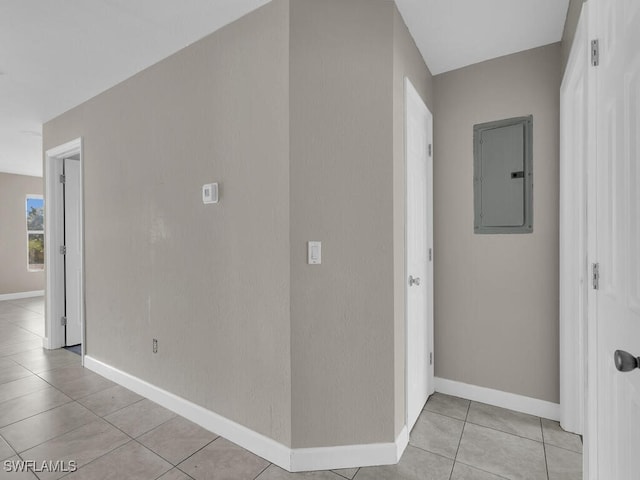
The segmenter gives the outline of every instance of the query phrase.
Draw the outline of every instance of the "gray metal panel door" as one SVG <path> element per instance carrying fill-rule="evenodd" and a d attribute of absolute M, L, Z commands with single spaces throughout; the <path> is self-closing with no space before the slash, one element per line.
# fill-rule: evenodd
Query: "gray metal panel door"
<path fill-rule="evenodd" d="M 525 159 L 524 126 L 520 124 L 491 129 L 482 132 L 481 143 L 482 194 L 481 199 L 482 210 L 481 225 L 499 227 L 522 226 L 525 222 L 525 212 L 524 163 Z"/>
<path fill-rule="evenodd" d="M 533 116 L 506 119 L 480 124 L 474 126 L 474 232 L 478 234 L 498 234 L 529 233 L 533 232 L 533 177 L 532 160 Z"/>

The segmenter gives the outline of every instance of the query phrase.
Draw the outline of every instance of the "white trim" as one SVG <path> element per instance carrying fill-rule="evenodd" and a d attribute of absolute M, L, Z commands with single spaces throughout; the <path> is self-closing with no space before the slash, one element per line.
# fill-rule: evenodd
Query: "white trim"
<path fill-rule="evenodd" d="M 564 430 L 579 434 L 585 433 L 587 369 L 588 292 L 590 283 L 587 258 L 588 250 L 588 214 L 587 210 L 588 192 L 588 143 L 592 141 L 587 128 L 591 106 L 584 103 L 581 118 L 576 118 L 576 107 L 584 98 L 576 98 L 576 94 L 581 91 L 588 97 L 590 85 L 590 42 L 588 36 L 588 20 L 585 3 L 579 19 L 560 90 L 561 133 L 560 164 L 560 273 L 559 281 L 560 303 L 559 315 L 560 327 L 560 423 Z M 576 133 L 576 124 L 584 126 L 584 131 Z"/>
<path fill-rule="evenodd" d="M 395 442 L 359 445 L 350 445 L 331 447 L 293 449 L 218 414 L 89 356 L 84 356 L 85 367 L 153 401 L 214 433 L 227 439 L 278 466 L 292 472 L 397 464 L 407 445 L 409 438 L 406 428 L 403 428 Z"/>
<path fill-rule="evenodd" d="M 409 432 L 405 426 L 401 431 L 396 439 L 395 443 L 396 447 L 396 456 L 397 460 L 396 463 L 400 461 L 405 450 L 409 443 L 410 437 Z"/>
<path fill-rule="evenodd" d="M 459 397 L 495 406 L 552 420 L 559 420 L 560 414 L 560 404 L 524 396 L 492 389 L 436 377 L 435 380 L 435 387 L 437 392 Z"/>
<path fill-rule="evenodd" d="M 588 288 L 587 309 L 586 360 L 585 368 L 586 374 L 585 384 L 587 389 L 586 398 L 586 416 L 584 422 L 583 479 L 596 479 L 599 471 L 598 448 L 598 359 L 597 355 L 598 337 L 597 313 L 598 309 L 598 297 L 596 289 Z M 588 112 L 588 142 L 586 159 L 587 165 L 587 233 L 587 247 L 588 265 L 597 262 L 597 217 L 596 213 L 597 201 L 597 159 L 598 119 L 597 114 L 598 96 L 598 68 L 588 68 L 588 103 L 586 107 Z M 584 2 L 581 15 L 586 17 L 587 42 L 600 36 L 601 19 L 598 15 L 598 5 L 591 2 Z"/>
<path fill-rule="evenodd" d="M 408 435 L 406 425 L 393 443 L 387 443 L 352 445 L 330 447 L 291 449 L 291 472 L 298 472 L 320 470 L 325 470 L 397 464 L 408 443 Z"/>
<path fill-rule="evenodd" d="M 57 320 L 64 314 L 64 259 L 56 253 L 63 242 L 64 234 L 62 227 L 63 222 L 57 220 L 62 218 L 64 214 L 62 189 L 59 182 L 59 176 L 62 172 L 63 159 L 78 154 L 80 162 L 80 172 L 81 180 L 80 191 L 81 213 L 80 217 L 81 243 L 81 268 L 82 276 L 80 300 L 82 304 L 80 310 L 81 314 L 82 342 L 81 358 L 84 358 L 85 336 L 84 269 L 84 180 L 84 167 L 82 143 L 82 138 L 78 138 L 46 151 L 44 157 L 45 204 L 47 219 L 45 223 L 45 251 L 54 253 L 45 255 L 46 286 L 45 313 L 46 330 L 49 334 L 43 341 L 44 348 L 49 349 L 62 348 L 65 344 L 65 329 Z"/>
<path fill-rule="evenodd" d="M 0 301 L 21 299 L 42 296 L 44 296 L 45 292 L 44 290 L 39 290 L 35 291 L 20 292 L 7 294 L 0 294 Z"/>

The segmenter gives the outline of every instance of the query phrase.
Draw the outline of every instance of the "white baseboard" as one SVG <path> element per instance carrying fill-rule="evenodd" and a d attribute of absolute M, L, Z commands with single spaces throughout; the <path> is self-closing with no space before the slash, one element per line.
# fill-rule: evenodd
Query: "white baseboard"
<path fill-rule="evenodd" d="M 383 443 L 314 448 L 291 449 L 291 472 L 299 472 L 319 470 L 330 470 L 348 468 L 397 464 L 407 446 L 409 437 L 405 426 L 393 443 Z"/>
<path fill-rule="evenodd" d="M 225 438 L 290 472 L 294 472 L 395 464 L 398 462 L 408 443 L 408 434 L 405 426 L 395 442 L 372 444 L 330 447 L 293 449 L 209 410 L 89 356 L 84 356 L 84 366 L 89 369 L 155 402 L 212 432 Z"/>
<path fill-rule="evenodd" d="M 45 292 L 44 290 L 40 290 L 36 291 L 20 292 L 15 293 L 5 294 L 0 294 L 0 301 L 9 300 L 14 300 L 35 297 L 44 296 Z"/>
<path fill-rule="evenodd" d="M 451 395 L 508 409 L 557 421 L 560 417 L 560 405 L 555 403 L 511 393 L 505 392 L 437 377 L 435 379 L 435 390 L 440 393 Z"/>

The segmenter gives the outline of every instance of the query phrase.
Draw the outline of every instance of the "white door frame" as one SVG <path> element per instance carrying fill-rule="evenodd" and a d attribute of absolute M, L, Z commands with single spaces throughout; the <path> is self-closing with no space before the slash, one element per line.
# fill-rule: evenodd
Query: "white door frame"
<path fill-rule="evenodd" d="M 405 220 L 405 246 L 404 270 L 405 330 L 404 344 L 405 348 L 405 366 L 404 370 L 405 392 L 405 426 L 407 437 L 410 435 L 411 429 L 409 418 L 409 392 L 410 388 L 408 372 L 409 360 L 409 342 L 408 277 L 410 273 L 408 267 L 407 245 L 408 241 L 407 228 L 408 217 L 407 212 L 408 197 L 407 182 L 408 169 L 407 154 L 407 105 L 410 98 L 418 100 L 424 104 L 424 100 L 420 96 L 408 77 L 405 77 L 404 82 L 405 91 L 404 95 L 405 109 L 404 119 L 405 171 L 405 206 L 404 210 Z M 434 316 L 433 307 L 434 303 L 433 234 L 433 170 L 431 170 L 431 184 L 427 183 L 427 195 L 431 197 L 431 218 L 426 218 L 428 235 L 427 241 L 431 250 L 431 261 L 427 261 L 426 272 L 428 278 L 424 279 L 428 285 L 427 294 L 428 303 L 427 308 L 431 310 L 431 315 L 427 315 L 427 324 L 428 342 L 426 346 L 427 356 L 433 355 L 434 345 Z M 432 361 L 428 367 L 427 390 L 429 396 L 435 392 L 434 374 L 434 365 L 433 356 L 431 356 Z M 431 117 L 431 141 L 433 145 L 433 115 L 425 103 L 427 111 Z M 430 160 L 433 167 L 433 146 L 431 146 Z M 429 171 L 427 175 L 429 181 Z"/>
<path fill-rule="evenodd" d="M 588 4 L 585 3 L 579 21 L 561 87 L 561 148 L 560 171 L 560 422 L 563 429 L 579 434 L 585 434 L 587 393 L 588 305 L 590 278 L 588 270 L 588 193 L 590 189 L 588 182 L 589 155 L 592 151 L 593 134 L 589 122 L 594 111 L 593 78 L 594 73 L 590 63 Z M 584 128 L 580 133 L 575 131 L 576 125 Z M 580 110 L 580 118 L 575 118 L 576 110 Z"/>
<path fill-rule="evenodd" d="M 597 432 L 598 425 L 597 390 L 597 349 L 598 343 L 597 320 L 597 291 L 592 288 L 588 288 L 587 303 L 587 322 L 585 371 L 587 388 L 586 397 L 586 408 L 584 424 L 583 473 L 583 479 L 594 479 L 598 475 Z M 597 261 L 596 235 L 589 234 L 596 231 L 597 181 L 596 177 L 597 167 L 597 92 L 597 68 L 591 67 L 589 71 L 588 82 L 589 86 L 588 103 L 588 148 L 586 156 L 587 168 L 587 191 L 595 193 L 587 195 L 587 268 Z M 590 46 L 590 41 L 599 30 L 597 17 L 593 3 L 585 2 L 582 9 L 582 13 L 586 18 L 587 41 Z"/>
<path fill-rule="evenodd" d="M 79 192 L 81 213 L 80 219 L 81 243 L 80 249 L 82 253 L 80 259 L 82 276 L 80 302 L 82 340 L 81 357 L 84 363 L 85 337 L 84 280 L 84 196 L 83 192 L 84 176 L 82 142 L 81 137 L 46 151 L 44 158 L 45 198 L 45 245 L 46 289 L 45 312 L 45 337 L 43 343 L 45 349 L 56 349 L 65 346 L 65 327 L 61 324 L 60 320 L 64 313 L 65 284 L 64 279 L 64 256 L 60 254 L 60 248 L 63 244 L 64 234 L 63 222 L 64 216 L 63 187 L 59 177 L 62 176 L 64 159 L 75 155 L 79 155 L 81 183 Z"/>

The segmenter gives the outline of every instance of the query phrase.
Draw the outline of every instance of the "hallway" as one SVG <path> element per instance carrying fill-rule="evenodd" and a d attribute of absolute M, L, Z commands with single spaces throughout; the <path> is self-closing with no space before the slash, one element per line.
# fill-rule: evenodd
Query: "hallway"
<path fill-rule="evenodd" d="M 44 327 L 42 298 L 0 301 L 0 455 L 4 468 L 0 470 L 0 479 L 36 478 L 127 479 L 205 479 L 274 480 L 299 478 L 325 480 L 497 480 L 502 479 L 581 480 L 582 444 L 580 437 L 562 431 L 556 422 L 439 394 L 431 397 L 412 432 L 411 441 L 399 465 L 298 474 L 291 474 L 214 434 L 80 366 L 80 356 L 65 350 L 47 351 L 41 348 Z M 40 467 L 43 461 L 63 461 L 68 470 L 70 460 L 80 468 L 75 472 L 9 473 L 6 465 L 15 466 L 19 460 L 34 460 Z"/>

